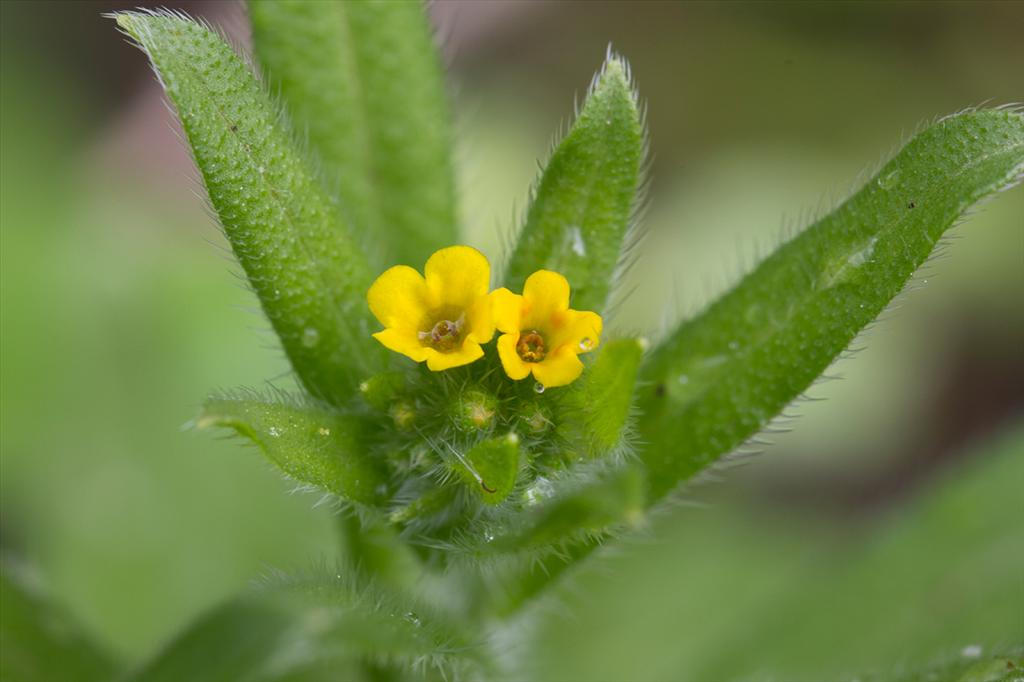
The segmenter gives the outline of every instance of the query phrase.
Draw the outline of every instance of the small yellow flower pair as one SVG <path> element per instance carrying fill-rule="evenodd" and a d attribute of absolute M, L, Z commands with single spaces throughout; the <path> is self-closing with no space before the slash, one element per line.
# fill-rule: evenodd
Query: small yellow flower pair
<path fill-rule="evenodd" d="M 435 252 L 427 261 L 423 276 L 413 268 L 402 265 L 391 267 L 378 277 L 366 296 L 372 313 L 386 329 L 372 335 L 386 347 L 419 362 L 426 361 L 429 370 L 440 371 L 474 362 L 485 354 L 480 344 L 490 342 L 496 329 L 502 333 L 496 344 L 505 373 L 514 380 L 522 380 L 531 374 L 544 387 L 562 386 L 572 382 L 582 373 L 583 365 L 577 356 L 598 346 L 603 321 L 597 313 L 569 309 L 570 285 L 563 275 L 547 270 L 538 270 L 526 280 L 522 296 L 502 288 L 489 293 L 490 267 L 485 256 L 475 249 L 465 246 L 453 246 Z"/>

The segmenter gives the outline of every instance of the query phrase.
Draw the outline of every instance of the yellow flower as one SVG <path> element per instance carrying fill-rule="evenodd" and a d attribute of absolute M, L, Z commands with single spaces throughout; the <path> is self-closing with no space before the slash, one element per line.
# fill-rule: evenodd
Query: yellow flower
<path fill-rule="evenodd" d="M 475 249 L 465 246 L 453 246 L 436 251 L 426 262 L 423 276 L 413 268 L 402 265 L 392 267 L 379 276 L 368 291 L 367 298 L 372 313 L 386 329 L 372 335 L 389 349 L 405 355 L 418 362 L 426 361 L 429 370 L 440 371 L 474 362 L 484 354 L 480 344 L 490 341 L 494 333 L 489 295 L 490 268 L 486 257 Z"/>
<path fill-rule="evenodd" d="M 541 270 L 534 273 L 526 280 L 522 296 L 503 288 L 492 292 L 494 323 L 502 333 L 497 342 L 498 351 L 506 374 L 514 380 L 523 379 L 531 373 L 540 384 L 546 387 L 562 386 L 572 382 L 582 373 L 583 365 L 577 355 L 597 347 L 602 327 L 602 319 L 598 314 L 588 311 L 577 311 L 569 308 L 570 285 L 563 275 L 551 271 Z"/>

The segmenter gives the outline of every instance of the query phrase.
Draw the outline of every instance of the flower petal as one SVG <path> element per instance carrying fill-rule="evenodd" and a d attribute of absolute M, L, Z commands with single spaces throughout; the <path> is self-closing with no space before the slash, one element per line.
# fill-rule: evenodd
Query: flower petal
<path fill-rule="evenodd" d="M 572 382 L 580 376 L 584 367 L 571 346 L 565 345 L 549 355 L 540 363 L 531 365 L 533 375 L 539 383 L 548 388 L 566 385 Z"/>
<path fill-rule="evenodd" d="M 400 265 L 389 268 L 374 281 L 367 294 L 367 300 L 371 311 L 380 323 L 387 328 L 414 331 L 428 310 L 434 307 L 431 293 L 423 277 L 411 267 Z"/>
<path fill-rule="evenodd" d="M 388 328 L 373 335 L 380 343 L 390 350 L 403 354 L 417 362 L 421 362 L 427 359 L 429 352 L 434 350 L 422 345 L 415 331 Z"/>
<path fill-rule="evenodd" d="M 600 316 L 590 311 L 578 311 L 570 309 L 560 316 L 559 324 L 556 330 L 552 333 L 551 344 L 556 350 L 565 345 L 573 346 L 576 353 L 588 352 L 598 347 L 603 324 Z"/>
<path fill-rule="evenodd" d="M 456 307 L 466 311 L 481 297 L 486 297 L 489 290 L 490 280 L 490 268 L 486 257 L 476 249 L 466 246 L 454 246 L 438 250 L 428 260 L 424 269 L 426 284 L 439 305 Z"/>
<path fill-rule="evenodd" d="M 492 305 L 493 321 L 498 330 L 507 333 L 519 332 L 521 328 L 523 302 L 523 297 L 513 293 L 506 288 L 501 288 L 492 292 L 489 297 Z"/>
<path fill-rule="evenodd" d="M 538 270 L 528 277 L 524 285 L 523 296 L 526 302 L 525 311 L 522 328 L 543 328 L 548 321 L 557 313 L 566 311 L 569 305 L 570 287 L 565 277 L 559 273 L 547 270 Z"/>
<path fill-rule="evenodd" d="M 465 328 L 466 340 L 471 340 L 480 343 L 487 343 L 492 339 L 495 329 L 492 311 L 492 303 L 489 296 L 485 296 L 478 299 L 466 312 Z"/>
<path fill-rule="evenodd" d="M 460 349 L 447 353 L 443 353 L 431 348 L 427 348 L 427 366 L 432 371 L 441 371 L 471 363 L 483 356 L 484 352 L 480 344 L 470 340 L 466 340 Z"/>
<path fill-rule="evenodd" d="M 516 346 L 519 340 L 520 335 L 518 329 L 514 332 L 505 334 L 499 337 L 497 344 L 498 353 L 507 376 L 514 380 L 520 380 L 526 378 L 530 373 L 531 365 L 523 361 L 516 350 Z"/>

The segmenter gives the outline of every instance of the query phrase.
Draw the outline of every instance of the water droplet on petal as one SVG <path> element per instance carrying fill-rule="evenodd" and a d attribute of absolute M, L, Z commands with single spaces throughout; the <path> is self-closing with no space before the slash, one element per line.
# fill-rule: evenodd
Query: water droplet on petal
<path fill-rule="evenodd" d="M 592 339 L 588 337 L 584 337 L 579 343 L 579 348 L 583 351 L 588 351 L 592 349 L 593 343 Z"/>
<path fill-rule="evenodd" d="M 540 382 L 536 382 L 534 386 L 534 391 L 539 394 L 543 393 L 544 392 L 546 387 L 541 383 Z"/>

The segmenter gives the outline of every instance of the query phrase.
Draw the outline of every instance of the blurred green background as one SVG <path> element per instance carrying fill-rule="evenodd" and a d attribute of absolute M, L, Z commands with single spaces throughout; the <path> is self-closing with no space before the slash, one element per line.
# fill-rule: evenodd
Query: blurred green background
<path fill-rule="evenodd" d="M 272 568 L 301 568 L 335 554 L 330 510 L 292 490 L 251 451 L 182 428 L 210 388 L 290 383 L 284 361 L 203 205 L 201 186 L 143 58 L 99 14 L 138 2 L 4 2 L 2 10 L 0 382 L 1 539 L 5 561 L 46 590 L 123 662 L 137 662 L 192 618 Z M 911 291 L 833 372 L 847 379 L 818 385 L 811 394 L 828 400 L 794 405 L 793 432 L 774 434 L 765 454 L 684 494 L 693 503 L 660 514 L 642 539 L 582 572 L 531 654 L 539 674 L 559 679 L 837 679 L 847 673 L 958 655 L 967 645 L 1024 644 L 1024 327 L 1024 190 L 1000 195 L 954 234 L 945 256 L 928 264 Z M 666 321 L 696 312 L 794 229 L 841 198 L 920 124 L 970 105 L 1024 101 L 1024 3 L 751 4 L 443 2 L 431 6 L 451 72 L 466 239 L 497 259 L 553 133 L 568 121 L 609 43 L 629 59 L 648 112 L 652 150 L 648 250 L 613 327 L 655 335 Z M 241 46 L 248 40 L 243 6 L 232 2 L 171 3 L 223 26 Z"/>

